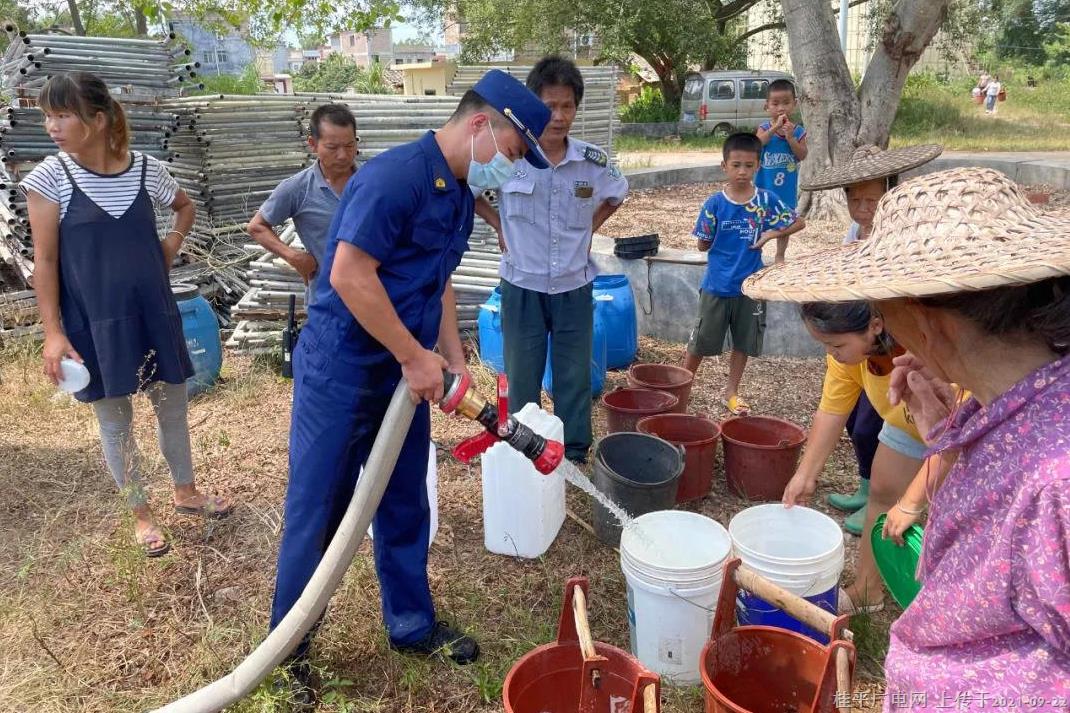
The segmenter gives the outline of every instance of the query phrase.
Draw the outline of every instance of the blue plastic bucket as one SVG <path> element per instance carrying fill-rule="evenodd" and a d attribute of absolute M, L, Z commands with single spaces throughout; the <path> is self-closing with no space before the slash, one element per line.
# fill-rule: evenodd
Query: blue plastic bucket
<path fill-rule="evenodd" d="M 504 362 L 503 337 L 501 315 L 501 294 L 500 287 L 495 287 L 487 301 L 481 306 L 477 322 L 480 360 L 496 372 L 501 373 L 505 370 Z"/>
<path fill-rule="evenodd" d="M 778 503 L 750 507 L 733 517 L 728 528 L 735 552 L 748 567 L 788 591 L 804 598 L 831 613 L 836 614 L 839 582 L 844 565 L 844 541 L 839 525 L 829 517 L 815 510 L 798 506 L 789 509 Z M 828 643 L 828 635 L 808 627 L 779 609 L 748 593 L 741 591 L 737 599 L 737 616 L 740 625 L 762 625 L 779 627 L 803 634 L 823 643 Z"/>
<path fill-rule="evenodd" d="M 187 392 L 190 398 L 206 391 L 218 381 L 222 363 L 222 346 L 217 317 L 208 301 L 200 295 L 197 286 L 188 284 L 173 284 L 172 289 L 180 312 L 187 349 L 194 368 L 194 375 L 187 380 Z"/>
<path fill-rule="evenodd" d="M 628 278 L 622 274 L 611 274 L 597 276 L 593 282 L 593 292 L 595 300 L 595 323 L 602 322 L 607 336 L 607 353 L 606 364 L 608 369 L 624 368 L 630 365 L 635 359 L 638 347 L 638 327 L 635 301 Z M 598 300 L 603 295 L 613 297 L 609 300 Z"/>

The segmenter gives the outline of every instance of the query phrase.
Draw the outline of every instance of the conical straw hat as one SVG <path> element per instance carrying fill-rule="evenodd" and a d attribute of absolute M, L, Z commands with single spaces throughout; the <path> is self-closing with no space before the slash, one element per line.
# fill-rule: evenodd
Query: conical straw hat
<path fill-rule="evenodd" d="M 892 176 L 922 165 L 936 158 L 943 150 L 942 146 L 935 144 L 925 144 L 889 150 L 881 150 L 878 146 L 867 145 L 857 148 L 847 162 L 839 166 L 831 166 L 811 177 L 802 185 L 800 189 L 810 191 L 832 189 L 879 178 Z"/>
<path fill-rule="evenodd" d="M 885 194 L 879 202 L 869 239 L 790 261 L 759 272 L 744 282 L 743 290 L 749 297 L 793 302 L 871 300 L 926 296 L 1030 283 L 1070 273 L 1070 210 L 1042 211 L 1027 200 L 1019 187 L 1004 175 L 991 169 L 959 168 L 916 177 Z"/>

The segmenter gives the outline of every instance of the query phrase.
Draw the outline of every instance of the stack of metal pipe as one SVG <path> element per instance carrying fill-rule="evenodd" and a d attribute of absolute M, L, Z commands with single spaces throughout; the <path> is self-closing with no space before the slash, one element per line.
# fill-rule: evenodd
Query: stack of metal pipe
<path fill-rule="evenodd" d="M 43 334 L 35 293 L 30 290 L 20 290 L 0 293 L 0 346 L 7 340 L 28 336 L 39 336 Z"/>
<path fill-rule="evenodd" d="M 257 245 L 249 245 L 249 249 L 256 252 L 247 272 L 250 289 L 232 309 L 231 313 L 234 318 L 240 320 L 226 343 L 227 347 L 239 353 L 251 354 L 278 353 L 281 343 L 281 334 L 288 318 L 288 304 L 291 295 L 295 297 L 295 313 L 297 319 L 302 320 L 306 317 L 305 285 L 301 277 L 289 264 Z M 292 222 L 288 222 L 277 231 L 282 242 L 296 248 L 303 248 L 300 238 Z"/>
<path fill-rule="evenodd" d="M 18 89 L 20 96 L 31 96 L 37 93 L 50 76 L 66 72 L 85 71 L 94 73 L 106 82 L 119 99 L 152 100 L 164 96 L 178 96 L 186 89 L 204 87 L 197 80 L 198 63 L 193 61 L 189 48 L 172 44 L 176 36 L 172 33 L 162 40 L 73 36 L 62 34 L 30 34 L 21 31 L 12 23 L 5 23 L 4 28 L 10 42 L 0 65 L 0 74 L 6 87 Z"/>
<path fill-rule="evenodd" d="M 250 288 L 246 272 L 255 252 L 246 249 L 246 224 L 278 183 L 309 165 L 312 160 L 305 139 L 307 101 L 290 95 L 264 95 L 246 96 L 213 95 L 167 100 L 164 106 L 178 116 L 178 129 L 170 144 L 176 153 L 169 169 L 197 207 L 197 220 L 186 242 L 186 251 L 202 269 L 198 281 L 204 291 L 215 294 L 221 307 L 232 305 Z"/>

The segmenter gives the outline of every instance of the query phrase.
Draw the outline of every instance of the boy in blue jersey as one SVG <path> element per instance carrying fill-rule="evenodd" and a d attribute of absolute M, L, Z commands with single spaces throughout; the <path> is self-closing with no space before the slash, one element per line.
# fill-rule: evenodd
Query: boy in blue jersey
<path fill-rule="evenodd" d="M 759 171 L 755 180 L 756 187 L 774 192 L 792 211 L 797 208 L 799 163 L 807 157 L 806 132 L 804 128 L 793 123 L 790 118 L 797 108 L 796 87 L 789 79 L 780 79 L 772 81 L 768 88 L 765 106 L 771 120 L 761 123 L 756 133 L 763 147 Z M 787 240 L 782 238 L 777 240 L 776 262 L 783 262 L 787 248 Z"/>
<path fill-rule="evenodd" d="M 684 366 L 695 374 L 704 357 L 722 354 L 726 334 L 731 333 L 729 374 L 724 393 L 725 407 L 735 415 L 749 413 L 750 407 L 737 392 L 749 356 L 760 356 L 765 325 L 765 303 L 742 295 L 741 282 L 763 267 L 761 248 L 772 239 L 783 240 L 804 227 L 804 221 L 772 192 L 755 187 L 754 182 L 763 146 L 754 134 L 736 132 L 724 142 L 722 167 L 728 182 L 723 190 L 707 199 L 700 212 L 694 231 L 698 249 L 708 253 L 708 265 L 700 291 L 699 315 L 688 344 Z"/>

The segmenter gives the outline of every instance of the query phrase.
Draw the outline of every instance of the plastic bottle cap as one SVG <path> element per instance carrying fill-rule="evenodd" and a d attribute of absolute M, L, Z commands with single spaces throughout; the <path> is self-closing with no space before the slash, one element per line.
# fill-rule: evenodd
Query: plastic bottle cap
<path fill-rule="evenodd" d="M 62 390 L 68 393 L 75 393 L 81 391 L 89 385 L 91 379 L 89 370 L 82 364 L 70 358 L 64 358 L 60 364 L 61 377 L 58 386 Z"/>

